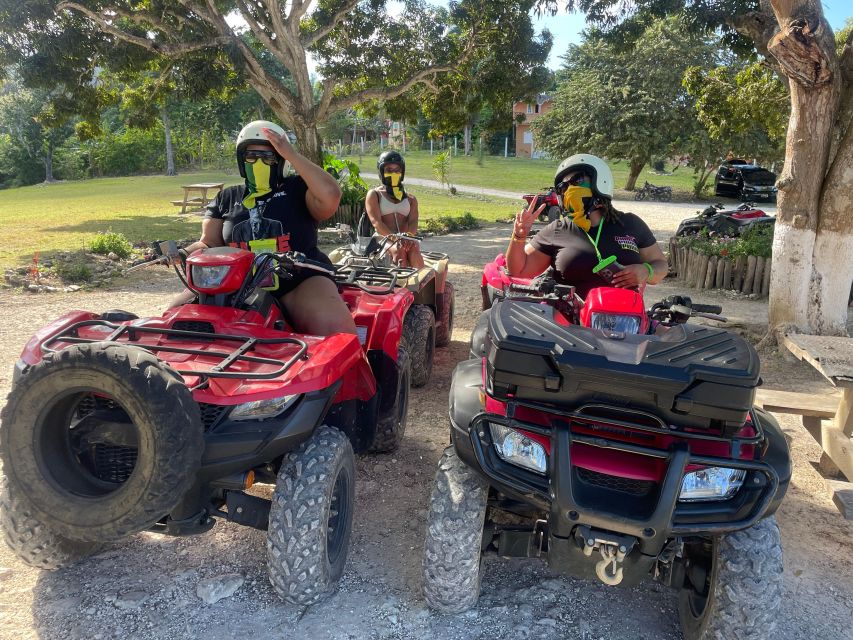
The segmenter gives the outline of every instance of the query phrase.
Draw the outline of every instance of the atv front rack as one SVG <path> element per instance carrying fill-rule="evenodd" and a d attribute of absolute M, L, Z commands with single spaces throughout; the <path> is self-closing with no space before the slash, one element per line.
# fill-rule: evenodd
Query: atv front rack
<path fill-rule="evenodd" d="M 412 276 L 417 273 L 417 269 L 406 267 L 380 267 L 369 264 L 364 264 L 356 262 L 338 266 L 336 270 L 336 282 L 341 285 L 357 287 L 369 293 L 383 294 L 392 292 L 404 283 Z"/>
<path fill-rule="evenodd" d="M 220 358 L 219 362 L 207 369 L 198 370 L 174 369 L 179 375 L 199 377 L 200 381 L 196 388 L 202 387 L 209 378 L 228 378 L 250 380 L 274 379 L 286 373 L 294 364 L 305 356 L 308 346 L 304 341 L 296 338 L 259 338 L 209 332 L 125 325 L 98 319 L 93 319 L 75 323 L 50 336 L 40 345 L 43 353 L 55 353 L 63 348 L 54 348 L 55 343 L 80 344 L 100 342 L 133 343 L 137 346 L 155 354 L 161 352 Z M 138 342 L 143 335 L 159 335 L 167 338 L 188 339 L 204 342 L 214 340 L 240 343 L 233 351 L 227 352 L 158 344 L 151 344 Z M 288 345 L 298 346 L 296 353 L 286 360 L 246 354 L 260 345 Z M 112 330 L 105 338 L 89 338 L 79 336 L 79 329 L 95 326 L 105 327 Z M 252 363 L 258 365 L 270 365 L 276 368 L 271 371 L 234 371 L 228 369 L 237 362 Z"/>

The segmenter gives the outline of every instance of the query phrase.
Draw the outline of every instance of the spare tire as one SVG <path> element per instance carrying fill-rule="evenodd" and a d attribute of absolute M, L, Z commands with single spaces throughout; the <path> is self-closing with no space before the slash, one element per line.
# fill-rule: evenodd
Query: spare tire
<path fill-rule="evenodd" d="M 195 480 L 203 450 L 203 432 L 199 408 L 179 375 L 149 352 L 134 346 L 106 342 L 76 345 L 45 356 L 41 363 L 28 368 L 9 394 L 0 429 L 0 455 L 10 491 L 32 509 L 30 516 L 61 536 L 80 541 L 109 542 L 150 527 L 173 509 Z"/>

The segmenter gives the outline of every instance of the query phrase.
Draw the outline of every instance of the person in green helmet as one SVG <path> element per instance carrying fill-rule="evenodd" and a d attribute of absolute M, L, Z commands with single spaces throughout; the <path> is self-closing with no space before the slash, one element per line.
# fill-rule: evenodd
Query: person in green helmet
<path fill-rule="evenodd" d="M 185 249 L 188 254 L 204 248 L 231 245 L 258 252 L 274 251 L 278 252 L 297 251 L 305 254 L 309 259 L 331 265 L 327 256 L 317 248 L 319 222 L 332 218 L 340 202 L 341 190 L 335 178 L 297 152 L 281 127 L 269 121 L 254 121 L 245 126 L 238 135 L 236 149 L 238 169 L 245 183 L 226 188 L 207 206 L 200 240 Z M 281 300 L 297 331 L 317 335 L 330 335 L 334 333 L 356 333 L 354 321 L 332 278 L 319 272 L 307 270 L 290 279 L 277 281 L 272 292 Z M 172 304 L 186 302 L 185 294 Z"/>
<path fill-rule="evenodd" d="M 528 278 L 536 276 L 553 266 L 558 280 L 575 286 L 578 295 L 584 299 L 591 289 L 604 286 L 635 287 L 659 283 L 668 273 L 668 263 L 648 225 L 635 214 L 617 211 L 612 205 L 613 179 L 611 170 L 603 160 L 590 154 L 576 154 L 562 161 L 555 175 L 555 188 L 562 197 L 565 215 L 548 225 L 536 235 L 528 239 L 531 227 L 546 205 L 535 207 L 535 200 L 516 216 L 511 239 L 505 255 L 507 272 L 512 276 Z"/>

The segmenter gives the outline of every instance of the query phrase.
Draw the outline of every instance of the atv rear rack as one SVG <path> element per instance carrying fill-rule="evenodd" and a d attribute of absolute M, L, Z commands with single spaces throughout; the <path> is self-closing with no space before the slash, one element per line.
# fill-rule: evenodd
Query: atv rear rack
<path fill-rule="evenodd" d="M 340 285 L 357 287 L 367 292 L 379 294 L 391 293 L 399 286 L 405 286 L 397 283 L 405 283 L 413 274 L 418 273 L 416 269 L 405 267 L 381 267 L 370 264 L 351 263 L 338 266 L 336 270 L 336 282 Z M 366 287 L 378 287 L 373 289 Z"/>
<path fill-rule="evenodd" d="M 305 356 L 308 347 L 305 342 L 296 338 L 259 338 L 207 332 L 115 324 L 105 320 L 93 319 L 75 323 L 48 337 L 41 345 L 42 352 L 54 353 L 61 350 L 51 346 L 58 342 L 81 344 L 101 342 L 136 342 L 141 334 L 153 334 L 170 338 L 193 339 L 201 341 L 219 340 L 240 343 L 235 350 L 229 352 L 208 350 L 166 345 L 138 344 L 134 345 L 154 353 L 161 352 L 221 358 L 220 362 L 205 370 L 175 370 L 179 375 L 199 377 L 200 381 L 196 388 L 202 386 L 209 378 L 227 378 L 251 380 L 274 379 L 284 374 L 299 360 Z M 299 347 L 296 353 L 287 360 L 249 355 L 245 355 L 259 345 L 282 345 L 291 344 Z M 275 370 L 267 372 L 244 372 L 228 370 L 235 362 L 242 362 L 275 366 Z M 109 335 L 101 339 L 79 337 L 79 328 L 98 326 L 113 329 Z"/>

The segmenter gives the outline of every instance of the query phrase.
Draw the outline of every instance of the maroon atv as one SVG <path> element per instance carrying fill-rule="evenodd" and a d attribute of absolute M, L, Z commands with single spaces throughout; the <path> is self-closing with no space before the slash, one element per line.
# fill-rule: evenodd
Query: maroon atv
<path fill-rule="evenodd" d="M 404 319 L 414 297 L 396 281 L 411 274 L 392 269 L 332 271 L 297 254 L 256 254 L 224 246 L 193 254 L 177 272 L 197 300 L 148 319 L 122 311 L 72 311 L 35 333 L 15 367 L 13 387 L 2 415 L 0 449 L 5 477 L 0 495 L 0 524 L 10 547 L 26 564 L 45 569 L 59 568 L 96 551 L 97 547 L 146 529 L 177 536 L 206 533 L 218 518 L 267 531 L 270 582 L 284 600 L 304 605 L 316 602 L 334 590 L 344 569 L 354 507 L 354 451 L 393 451 L 405 429 L 411 373 L 409 355 L 402 346 Z M 308 336 L 292 332 L 284 309 L 264 287 L 306 269 L 325 270 L 335 278 L 356 322 L 359 335 Z M 276 485 L 271 501 L 246 492 L 256 483 Z"/>
<path fill-rule="evenodd" d="M 769 638 L 782 593 L 782 554 L 779 530 L 773 517 L 791 478 L 791 463 L 785 436 L 772 416 L 751 406 L 759 379 L 759 360 L 752 346 L 736 335 L 719 328 L 686 323 L 692 315 L 716 316 L 720 309 L 691 304 L 688 298 L 670 297 L 645 312 L 640 294 L 626 289 L 597 288 L 582 302 L 571 287 L 537 279 L 529 285 L 514 285 L 484 313 L 472 337 L 472 358 L 455 367 L 450 394 L 450 445 L 437 467 L 424 548 L 424 595 L 432 609 L 455 613 L 475 606 L 479 596 L 482 555 L 543 558 L 553 570 L 627 587 L 651 578 L 678 591 L 680 620 L 685 637 L 691 640 L 724 638 L 759 639 Z"/>

